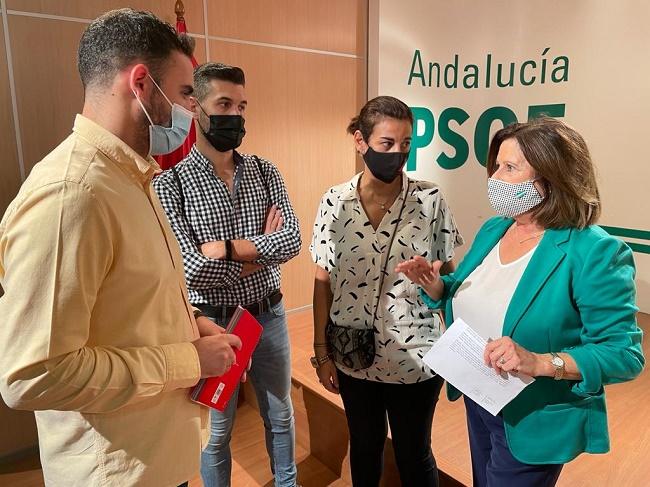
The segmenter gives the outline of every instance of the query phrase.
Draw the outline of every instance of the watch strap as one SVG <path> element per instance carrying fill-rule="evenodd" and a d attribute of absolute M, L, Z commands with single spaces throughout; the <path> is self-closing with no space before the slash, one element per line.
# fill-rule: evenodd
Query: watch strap
<path fill-rule="evenodd" d="M 331 358 L 330 354 L 324 356 L 319 358 L 314 356 L 314 357 L 309 358 L 311 363 L 314 368 L 317 368 L 321 366 L 327 362 L 331 360 Z"/>
<path fill-rule="evenodd" d="M 229 260 L 228 261 L 232 260 L 232 241 L 228 239 L 229 240 L 225 240 L 225 260 Z"/>
<path fill-rule="evenodd" d="M 551 360 L 555 370 L 554 379 L 555 380 L 562 380 L 565 374 L 565 363 L 563 359 L 556 353 L 555 352 L 551 352 L 552 359 L 559 359 L 562 363 L 562 365 L 557 365 Z"/>

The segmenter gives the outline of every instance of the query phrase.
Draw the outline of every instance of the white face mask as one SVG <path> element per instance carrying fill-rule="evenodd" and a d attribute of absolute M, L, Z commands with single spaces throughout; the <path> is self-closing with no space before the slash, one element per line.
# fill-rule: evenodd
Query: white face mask
<path fill-rule="evenodd" d="M 529 211 L 541 203 L 544 199 L 533 183 L 537 180 L 531 180 L 520 183 L 509 183 L 493 178 L 488 178 L 488 195 L 490 203 L 496 213 L 505 217 L 513 218 Z"/>
<path fill-rule="evenodd" d="M 170 127 L 165 127 L 154 124 L 150 116 L 138 96 L 134 91 L 135 96 L 150 123 L 149 131 L 150 135 L 150 155 L 163 155 L 172 152 L 182 145 L 189 133 L 194 114 L 177 103 L 172 104 L 171 102 L 149 74 L 151 80 L 172 108 L 171 115 L 172 122 Z"/>

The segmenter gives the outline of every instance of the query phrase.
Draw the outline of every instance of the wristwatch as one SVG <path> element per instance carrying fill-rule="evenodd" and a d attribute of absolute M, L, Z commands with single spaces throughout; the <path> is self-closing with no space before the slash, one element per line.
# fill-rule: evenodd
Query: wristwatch
<path fill-rule="evenodd" d="M 225 246 L 225 260 L 229 260 L 228 261 L 232 260 L 232 241 L 230 240 L 225 240 L 224 244 Z"/>
<path fill-rule="evenodd" d="M 565 362 L 557 353 L 551 352 L 552 358 L 551 363 L 555 369 L 554 380 L 562 380 L 565 374 Z"/>
<path fill-rule="evenodd" d="M 196 308 L 194 308 L 193 311 L 194 318 L 197 319 L 202 316 L 206 316 L 205 315 L 200 309 Z"/>
<path fill-rule="evenodd" d="M 316 369 L 323 365 L 325 363 L 331 360 L 331 356 L 328 354 L 323 357 L 319 358 L 314 356 L 310 358 L 311 365 Z"/>

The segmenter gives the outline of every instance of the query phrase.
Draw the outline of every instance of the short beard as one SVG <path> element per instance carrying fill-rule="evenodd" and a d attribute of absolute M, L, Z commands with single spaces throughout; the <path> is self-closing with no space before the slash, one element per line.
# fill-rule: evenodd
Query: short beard
<path fill-rule="evenodd" d="M 171 108 L 165 98 L 158 93 L 153 93 L 147 108 L 154 124 L 168 128 L 172 126 L 171 112 Z"/>
<path fill-rule="evenodd" d="M 197 122 L 199 130 L 202 134 L 207 134 L 210 128 L 210 120 L 209 116 L 205 114 L 201 108 L 198 108 L 198 118 L 194 120 Z M 206 127 L 205 121 L 207 120 L 207 130 L 203 127 Z"/>
<path fill-rule="evenodd" d="M 141 141 L 142 145 L 146 147 L 146 152 L 149 152 L 151 145 L 149 128 L 151 125 L 146 115 L 141 111 L 139 119 L 136 123 L 136 127 L 135 131 L 137 136 L 137 140 Z"/>

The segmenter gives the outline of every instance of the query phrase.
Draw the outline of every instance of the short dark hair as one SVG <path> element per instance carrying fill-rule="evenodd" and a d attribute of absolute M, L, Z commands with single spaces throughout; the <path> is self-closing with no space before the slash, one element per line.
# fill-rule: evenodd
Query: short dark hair
<path fill-rule="evenodd" d="M 210 92 L 210 82 L 214 80 L 218 80 L 230 82 L 234 84 L 245 86 L 245 76 L 243 70 L 238 67 L 216 62 L 210 62 L 198 66 L 194 71 L 194 97 L 200 101 L 204 100 Z"/>
<path fill-rule="evenodd" d="M 106 86 L 112 81 L 118 72 L 130 64 L 138 60 L 147 65 L 153 76 L 159 81 L 164 65 L 174 50 L 191 57 L 193 46 L 190 38 L 185 35 L 179 35 L 171 25 L 159 19 L 150 12 L 138 11 L 126 8 L 107 12 L 91 22 L 82 35 L 78 51 L 78 68 L 83 86 Z"/>
<path fill-rule="evenodd" d="M 399 120 L 407 120 L 413 127 L 414 121 L 412 112 L 406 104 L 397 98 L 390 96 L 380 96 L 368 101 L 361 110 L 358 116 L 354 117 L 349 124 L 347 130 L 348 134 L 354 134 L 358 129 L 367 143 L 376 124 L 384 118 L 391 118 Z"/>
<path fill-rule="evenodd" d="M 487 169 L 488 176 L 492 176 L 497 170 L 496 160 L 501 145 L 505 140 L 512 139 L 516 140 L 527 162 L 532 166 L 544 189 L 546 196 L 542 203 L 532 210 L 532 217 L 545 228 L 583 228 L 596 222 L 601 214 L 601 205 L 594 167 L 586 142 L 578 132 L 561 121 L 550 117 L 541 117 L 525 123 L 515 123 L 497 131 L 491 142 L 488 154 Z"/>

